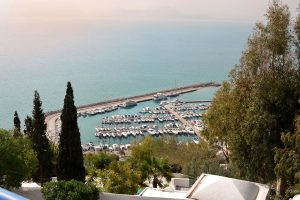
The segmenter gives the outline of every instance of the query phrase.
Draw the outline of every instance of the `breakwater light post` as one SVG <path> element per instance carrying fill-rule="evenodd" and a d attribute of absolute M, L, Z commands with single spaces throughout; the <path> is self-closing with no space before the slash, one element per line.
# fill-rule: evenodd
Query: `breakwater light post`
<path fill-rule="evenodd" d="M 158 93 L 162 93 L 168 96 L 174 93 L 181 94 L 188 93 L 196 91 L 200 89 L 211 87 L 220 87 L 220 84 L 212 82 L 208 82 L 206 83 L 202 83 L 194 84 L 182 87 L 181 87 L 153 92 L 141 95 L 126 97 L 95 103 L 79 106 L 77 108 L 78 113 L 88 112 L 97 109 L 103 109 L 114 106 L 118 106 L 128 99 L 135 101 L 137 103 L 148 101 L 152 100 L 153 96 Z M 55 111 L 51 111 L 46 113 L 46 117 L 45 121 L 47 125 L 47 135 L 50 140 L 55 143 L 59 142 L 58 141 L 58 136 L 59 138 L 58 131 L 59 127 L 57 127 L 61 112 L 61 110 L 57 110 Z"/>

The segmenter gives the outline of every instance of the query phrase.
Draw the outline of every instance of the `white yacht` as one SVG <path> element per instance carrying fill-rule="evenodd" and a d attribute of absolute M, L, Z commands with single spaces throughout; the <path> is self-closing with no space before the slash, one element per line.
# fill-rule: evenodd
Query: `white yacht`
<path fill-rule="evenodd" d="M 153 96 L 153 100 L 156 101 L 158 101 L 167 100 L 167 96 L 165 94 L 161 93 L 157 93 L 157 94 Z"/>
<path fill-rule="evenodd" d="M 131 100 L 126 100 L 125 102 L 120 105 L 120 107 L 126 108 L 136 106 L 137 104 L 135 101 Z"/>
<path fill-rule="evenodd" d="M 170 103 L 167 101 L 161 101 L 159 105 L 161 106 L 165 106 L 166 105 Z"/>

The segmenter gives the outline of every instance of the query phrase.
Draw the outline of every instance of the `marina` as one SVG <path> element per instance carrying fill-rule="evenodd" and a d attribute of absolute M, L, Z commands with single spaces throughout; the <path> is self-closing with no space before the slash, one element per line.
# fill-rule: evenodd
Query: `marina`
<path fill-rule="evenodd" d="M 178 132 L 178 136 L 182 139 L 188 139 L 189 134 L 184 133 L 187 127 L 181 127 L 177 130 L 172 130 L 167 133 L 160 124 L 176 122 L 177 124 L 178 118 L 171 115 L 163 106 L 165 101 L 155 102 L 156 107 L 150 108 L 145 107 L 137 112 L 135 112 L 130 115 L 116 117 L 113 113 L 123 112 L 122 109 L 129 110 L 135 110 L 131 107 L 127 108 L 126 109 L 120 105 L 129 100 L 134 101 L 138 104 L 148 101 L 152 102 L 155 94 L 160 93 L 158 92 L 153 93 L 108 101 L 78 107 L 78 116 L 80 120 L 84 120 L 86 118 L 97 118 L 97 116 L 103 116 L 100 121 L 99 119 L 100 126 L 109 126 L 116 125 L 118 128 L 125 124 L 130 127 L 138 127 L 138 125 L 157 125 L 158 127 L 157 131 L 151 131 L 144 134 L 144 136 L 150 134 L 148 135 L 166 136 Z M 48 112 L 46 117 L 47 127 L 47 133 L 49 138 L 57 144 L 60 128 L 60 119 L 59 121 L 60 111 Z M 205 110 L 205 105 L 199 105 L 181 102 L 181 104 L 187 105 L 183 107 L 178 104 L 176 112 L 180 112 L 181 116 L 187 119 L 195 119 L 201 117 L 201 111 Z M 196 84 L 189 86 L 167 90 L 167 92 L 159 91 L 167 95 L 176 92 L 181 94 L 185 94 L 209 87 L 215 88 L 219 86 L 219 84 L 211 83 L 205 83 L 201 84 Z M 129 143 L 133 140 L 141 139 L 141 134 L 127 134 L 127 139 L 124 140 L 124 135 L 120 138 Z M 116 133 L 113 134 L 105 135 L 106 140 L 118 138 Z M 171 99 L 174 97 L 168 97 Z M 206 102 L 208 101 L 204 100 L 202 101 Z M 124 142 L 120 140 L 119 142 Z"/>
<path fill-rule="evenodd" d="M 151 135 L 157 135 L 172 134 L 176 131 L 175 135 L 180 134 L 195 134 L 195 131 L 191 132 L 193 129 L 191 124 L 187 124 L 187 120 L 198 120 L 203 116 L 200 112 L 205 110 L 209 107 L 203 104 L 198 106 L 196 105 L 182 104 L 184 103 L 176 104 L 168 101 L 167 105 L 163 106 L 156 107 L 152 113 L 150 107 L 146 108 L 150 111 L 141 115 L 134 114 L 128 115 L 114 115 L 110 117 L 103 117 L 101 120 L 101 126 L 95 127 L 96 131 L 95 135 L 99 137 L 107 137 L 124 136 L 124 134 L 117 134 L 126 132 L 126 135 L 131 135 L 135 136 L 139 134 L 143 136 L 146 131 Z M 170 113 L 168 110 L 170 105 L 176 106 L 174 108 L 181 107 L 178 109 L 178 113 Z M 162 127 L 168 129 L 158 129 Z M 194 107 L 193 111 L 189 110 Z M 182 124 L 184 125 L 179 125 L 179 123 Z M 181 118 L 185 121 L 179 119 Z M 186 107 L 186 109 L 183 108 Z"/>
<path fill-rule="evenodd" d="M 126 146 L 130 145 L 133 142 L 137 142 L 141 140 L 146 136 L 157 137 L 155 138 L 164 137 L 175 137 L 179 142 L 192 141 L 199 144 L 200 132 L 203 128 L 202 115 L 208 108 L 210 104 L 193 104 L 180 102 L 176 99 L 173 101 L 160 102 L 159 106 L 154 108 L 146 107 L 138 114 L 113 115 L 110 117 L 106 116 L 100 117 L 100 126 L 95 126 L 95 135 L 98 139 L 98 150 L 106 149 L 111 150 L 120 149 L 127 150 Z M 92 146 L 89 146 L 89 148 L 96 149 Z"/>

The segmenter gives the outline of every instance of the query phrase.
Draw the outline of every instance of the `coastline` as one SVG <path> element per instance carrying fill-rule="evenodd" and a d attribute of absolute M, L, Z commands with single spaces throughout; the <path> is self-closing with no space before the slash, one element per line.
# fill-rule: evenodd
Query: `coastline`
<path fill-rule="evenodd" d="M 167 95 L 171 94 L 171 93 L 175 92 L 179 94 L 189 93 L 203 88 L 212 87 L 218 87 L 221 85 L 220 84 L 212 82 L 208 82 L 206 83 L 201 83 L 175 88 L 159 91 L 148 93 L 141 95 L 129 97 L 120 98 L 91 104 L 79 106 L 77 108 L 77 112 L 87 112 L 91 111 L 95 109 L 104 109 L 108 107 L 117 106 L 118 106 L 122 103 L 128 99 L 135 101 L 137 103 L 148 101 L 152 100 L 153 96 L 154 95 L 158 93 L 163 93 Z M 58 135 L 56 129 L 56 122 L 59 120 L 60 116 L 61 110 L 57 110 L 55 111 L 51 111 L 46 113 L 45 123 L 47 124 L 47 135 L 50 140 L 54 143 L 57 144 L 58 140 Z"/>

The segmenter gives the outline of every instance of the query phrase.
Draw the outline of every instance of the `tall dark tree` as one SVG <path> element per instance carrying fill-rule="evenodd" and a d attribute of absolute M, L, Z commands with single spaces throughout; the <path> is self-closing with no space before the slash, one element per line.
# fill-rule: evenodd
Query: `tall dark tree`
<path fill-rule="evenodd" d="M 77 122 L 77 110 L 74 104 L 73 90 L 70 82 L 67 82 L 67 88 L 66 93 L 64 101 L 64 106 L 62 111 L 61 118 L 62 123 L 61 128 L 59 148 L 58 164 L 57 171 L 57 176 L 59 180 L 69 180 L 73 179 L 75 180 L 85 182 L 85 169 L 83 163 L 83 155 L 81 145 L 80 134 Z"/>
<path fill-rule="evenodd" d="M 32 138 L 33 132 L 33 128 L 32 117 L 28 116 L 27 116 L 24 121 L 25 122 L 25 126 L 24 133 L 25 134 L 29 136 L 29 138 Z"/>
<path fill-rule="evenodd" d="M 49 141 L 46 135 L 45 115 L 42 109 L 42 102 L 41 102 L 39 93 L 36 90 L 34 94 L 33 106 L 34 106 L 32 114 L 33 114 L 32 123 L 32 137 L 31 137 L 33 148 L 37 154 L 38 164 L 38 169 L 33 178 L 36 181 L 43 183 L 48 180 L 51 177 L 53 169 L 52 157 L 53 155 L 50 146 Z M 30 126 L 30 118 L 26 118 L 28 119 L 28 129 Z"/>
<path fill-rule="evenodd" d="M 16 136 L 20 136 L 21 134 L 21 124 L 17 111 L 15 111 L 14 116 L 14 130 L 15 128 L 14 133 L 15 138 Z"/>

